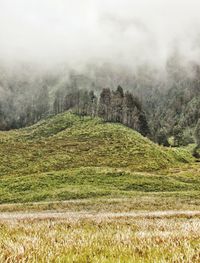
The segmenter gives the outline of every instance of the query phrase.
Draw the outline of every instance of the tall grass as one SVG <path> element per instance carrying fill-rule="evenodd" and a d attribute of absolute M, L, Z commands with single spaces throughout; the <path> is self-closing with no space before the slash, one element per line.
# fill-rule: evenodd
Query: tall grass
<path fill-rule="evenodd" d="M 0 220 L 0 262 L 59 262 L 96 263 L 121 262 L 125 263 L 144 262 L 200 262 L 200 219 L 196 217 L 191 218 L 183 215 L 177 218 L 172 216 L 159 218 L 152 216 L 135 218 L 127 215 L 113 216 L 109 214 L 95 215 L 78 215 L 73 213 L 65 218 L 50 218 L 43 219 L 35 217 L 31 218 L 10 220 L 5 218 Z"/>

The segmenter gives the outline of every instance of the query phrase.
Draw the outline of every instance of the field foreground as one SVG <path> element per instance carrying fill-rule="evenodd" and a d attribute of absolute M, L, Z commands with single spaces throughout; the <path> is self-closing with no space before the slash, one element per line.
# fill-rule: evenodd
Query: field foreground
<path fill-rule="evenodd" d="M 157 211 L 155 212 L 104 213 L 72 212 L 66 212 L 14 213 L 1 213 L 0 218 L 0 262 L 106 262 L 200 262 L 200 211 Z"/>

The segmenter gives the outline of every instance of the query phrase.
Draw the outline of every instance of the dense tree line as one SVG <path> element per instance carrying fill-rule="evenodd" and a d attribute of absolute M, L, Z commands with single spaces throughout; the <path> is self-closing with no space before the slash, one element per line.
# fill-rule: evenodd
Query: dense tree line
<path fill-rule="evenodd" d="M 200 67 L 194 63 L 186 67 L 183 65 L 181 57 L 175 54 L 170 58 L 166 66 L 166 70 L 163 75 L 153 70 L 147 66 L 140 67 L 133 73 L 120 68 L 109 67 L 109 65 L 100 67 L 91 67 L 93 71 L 80 74 L 74 71 L 67 75 L 53 72 L 42 74 L 23 68 L 18 71 L 13 70 L 13 76 L 9 70 L 3 70 L 0 66 L 0 130 L 7 130 L 15 128 L 19 128 L 33 124 L 49 114 L 56 114 L 70 109 L 79 115 L 100 116 L 106 121 L 121 123 L 140 132 L 145 135 L 151 133 L 150 139 L 158 143 L 167 146 L 171 145 L 176 147 L 197 142 L 198 147 L 200 147 L 197 134 L 198 122 L 200 118 Z M 107 88 L 101 89 L 108 86 L 112 89 Z"/>
<path fill-rule="evenodd" d="M 144 108 L 149 126 L 152 136 L 152 140 L 158 143 L 166 146 L 170 145 L 175 147 L 185 145 L 196 142 L 195 130 L 199 119 L 200 119 L 200 66 L 193 62 L 192 61 L 185 64 L 182 56 L 177 51 L 168 58 L 163 75 L 156 78 L 156 73 L 152 72 L 148 73 L 148 70 L 143 69 L 138 73 L 136 71 L 135 86 L 133 85 L 133 91 L 140 99 Z"/>
<path fill-rule="evenodd" d="M 150 132 L 145 114 L 142 108 L 140 101 L 128 91 L 124 92 L 123 88 L 119 85 L 115 91 L 108 88 L 104 88 L 100 92 L 90 89 L 95 87 L 92 83 L 90 86 L 86 80 L 83 88 L 79 88 L 82 83 L 81 75 L 77 80 L 79 81 L 78 86 L 73 76 L 71 83 L 57 89 L 55 93 L 51 93 L 52 89 L 49 88 L 49 82 L 36 80 L 28 82 L 27 80 L 15 80 L 5 83 L 4 93 L 1 94 L 0 99 L 0 130 L 6 130 L 24 127 L 35 123 L 50 114 L 57 114 L 69 110 L 81 116 L 87 115 L 93 117 L 99 116 L 108 122 L 116 122 L 121 123 L 137 131 L 146 136 L 150 136 Z M 89 85 L 89 89 L 87 89 L 87 85 Z"/>
<path fill-rule="evenodd" d="M 95 95 L 94 91 L 80 90 L 76 90 L 69 93 L 64 97 L 60 91 L 57 92 L 54 103 L 54 114 L 68 110 L 72 110 L 73 112 L 82 116 L 87 115 L 94 117 L 97 116 L 102 118 L 108 122 L 114 122 L 121 123 L 137 131 L 146 136 L 151 134 L 149 129 L 144 111 L 142 110 L 142 106 L 138 99 L 129 92 L 124 92 L 122 87 L 118 86 L 116 90 L 112 91 L 108 88 L 104 88 L 101 92 L 99 98 Z"/>

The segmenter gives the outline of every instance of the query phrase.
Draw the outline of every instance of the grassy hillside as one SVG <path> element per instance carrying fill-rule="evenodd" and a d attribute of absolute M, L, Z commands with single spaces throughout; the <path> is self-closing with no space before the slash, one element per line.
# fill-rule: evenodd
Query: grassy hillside
<path fill-rule="evenodd" d="M 195 177 L 188 183 L 184 176 L 180 176 L 173 178 L 170 174 L 166 175 L 152 174 L 157 171 L 180 165 L 182 163 L 189 163 L 193 160 L 191 156 L 187 151 L 178 149 L 169 149 L 156 145 L 136 132 L 122 125 L 117 124 L 105 123 L 100 119 L 92 119 L 88 117 L 81 118 L 70 113 L 65 113 L 47 119 L 29 128 L 7 132 L 0 132 L 0 203 L 17 202 L 24 202 L 48 200 L 56 200 L 79 199 L 91 197 L 130 197 L 142 192 L 170 192 L 198 190 L 199 179 Z"/>

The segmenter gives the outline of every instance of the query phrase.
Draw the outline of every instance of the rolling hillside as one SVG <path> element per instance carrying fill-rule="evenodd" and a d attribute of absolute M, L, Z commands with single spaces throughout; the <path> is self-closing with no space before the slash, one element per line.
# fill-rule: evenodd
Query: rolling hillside
<path fill-rule="evenodd" d="M 0 164 L 0 203 L 15 202 L 23 202 L 49 200 L 59 200 L 78 199 L 91 197 L 110 196 L 114 197 L 121 196 L 129 196 L 138 191 L 150 192 L 155 191 L 174 191 L 182 189 L 188 190 L 188 185 L 183 182 L 175 181 L 174 178 L 150 174 L 153 172 L 176 166 L 182 163 L 188 163 L 192 161 L 192 158 L 188 152 L 180 149 L 169 149 L 158 146 L 131 129 L 119 124 L 104 123 L 101 119 L 86 117 L 79 117 L 70 113 L 64 113 L 44 120 L 33 126 L 23 129 L 0 133 L 0 153 L 1 157 Z"/>

